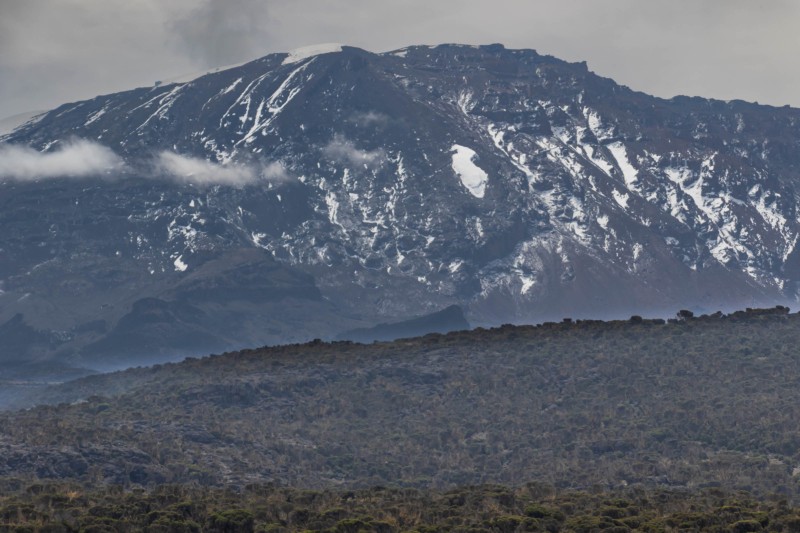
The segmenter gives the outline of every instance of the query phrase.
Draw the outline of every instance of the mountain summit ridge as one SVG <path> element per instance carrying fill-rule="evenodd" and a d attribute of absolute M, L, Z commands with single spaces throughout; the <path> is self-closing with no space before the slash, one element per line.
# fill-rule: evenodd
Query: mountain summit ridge
<path fill-rule="evenodd" d="M 8 145 L 33 147 L 32 160 L 69 152 L 69 138 L 87 139 L 120 160 L 123 168 L 72 178 L 20 179 L 11 163 L 0 167 L 0 220 L 9 231 L 0 244 L 9 260 L 0 263 L 0 325 L 19 313 L 38 330 L 52 332 L 52 346 L 37 353 L 102 358 L 111 354 L 93 349 L 125 324 L 127 338 L 152 338 L 135 349 L 143 353 L 164 345 L 172 323 L 186 324 L 181 339 L 200 326 L 221 347 L 335 336 L 339 332 L 428 314 L 451 305 L 461 305 L 471 323 L 532 322 L 565 316 L 598 317 L 651 313 L 689 307 L 711 310 L 797 301 L 800 278 L 799 225 L 800 110 L 682 96 L 666 100 L 635 91 L 590 72 L 585 63 L 570 63 L 529 50 L 509 50 L 500 45 L 413 46 L 379 54 L 338 44 L 315 54 L 274 54 L 186 82 L 131 90 L 58 107 L 1 138 Z M 254 279 L 271 298 L 269 305 L 245 295 Z M 209 276 L 201 285 L 226 288 L 197 292 L 181 280 Z M 164 304 L 134 306 L 142 298 L 155 298 Z M 77 333 L 93 323 L 92 334 Z"/>

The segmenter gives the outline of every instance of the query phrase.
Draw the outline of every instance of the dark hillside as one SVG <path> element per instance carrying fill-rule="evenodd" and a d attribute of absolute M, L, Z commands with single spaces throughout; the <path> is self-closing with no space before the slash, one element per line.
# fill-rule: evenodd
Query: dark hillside
<path fill-rule="evenodd" d="M 310 487 L 393 485 L 441 487 L 478 483 L 522 484 L 535 479 L 562 488 L 645 486 L 692 488 L 712 486 L 797 496 L 800 470 L 800 351 L 800 315 L 779 308 L 707 316 L 675 320 L 585 321 L 477 330 L 369 345 L 318 342 L 246 351 L 84 379 L 47 390 L 40 400 L 74 402 L 0 415 L 0 476 L 19 478 L 54 478 L 128 485 L 148 485 L 166 482 L 241 485 L 264 482 Z"/>
<path fill-rule="evenodd" d="M 409 320 L 393 323 L 382 323 L 370 328 L 359 328 L 347 331 L 337 335 L 337 340 L 347 340 L 365 343 L 376 341 L 387 341 L 424 335 L 430 333 L 445 333 L 470 329 L 470 325 L 465 318 L 463 310 L 457 305 L 453 305 L 439 311 Z"/>

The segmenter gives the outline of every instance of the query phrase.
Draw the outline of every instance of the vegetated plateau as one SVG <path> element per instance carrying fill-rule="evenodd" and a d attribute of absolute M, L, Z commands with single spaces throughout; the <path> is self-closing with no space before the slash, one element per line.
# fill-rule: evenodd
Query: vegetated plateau
<path fill-rule="evenodd" d="M 19 485 L 38 480 L 68 480 L 90 486 L 152 487 L 167 483 L 231 488 L 263 483 L 317 489 L 382 485 L 442 489 L 487 482 L 519 486 L 534 480 L 562 490 L 598 487 L 616 491 L 627 487 L 696 489 L 709 487 L 797 497 L 800 468 L 800 392 L 796 386 L 800 371 L 800 315 L 781 308 L 692 317 L 687 311 L 675 320 L 582 321 L 481 329 L 369 345 L 319 342 L 258 349 L 85 378 L 48 389 L 34 400 L 58 403 L 0 415 L 0 476 Z"/>

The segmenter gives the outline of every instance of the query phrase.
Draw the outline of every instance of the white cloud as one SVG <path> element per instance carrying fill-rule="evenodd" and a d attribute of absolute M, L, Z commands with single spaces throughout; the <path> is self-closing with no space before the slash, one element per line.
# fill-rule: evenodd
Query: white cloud
<path fill-rule="evenodd" d="M 111 177 L 115 174 L 134 172 L 148 168 L 133 164 L 132 168 L 126 165 L 122 158 L 105 146 L 86 140 L 76 140 L 60 144 L 52 152 L 41 152 L 26 146 L 0 143 L 0 179 L 27 181 L 42 179 L 75 178 L 98 176 Z M 259 182 L 280 183 L 290 180 L 291 176 L 280 162 L 263 163 L 259 162 L 235 163 L 223 165 L 200 158 L 190 157 L 163 150 L 155 159 L 153 166 L 157 176 L 200 186 L 215 185 L 243 186 Z"/>
<path fill-rule="evenodd" d="M 327 156 L 339 162 L 360 165 L 372 166 L 381 164 L 386 158 L 386 154 L 383 149 L 379 149 L 368 151 L 358 149 L 352 142 L 340 135 L 336 135 L 332 141 L 323 148 L 323 153 Z"/>
<path fill-rule="evenodd" d="M 272 162 L 261 167 L 261 175 L 267 180 L 271 182 L 282 182 L 292 180 L 293 178 L 281 163 L 277 162 Z"/>
<path fill-rule="evenodd" d="M 99 144 L 84 140 L 76 140 L 65 143 L 53 152 L 40 152 L 30 147 L 10 144 L 0 145 L 0 178 L 9 178 L 22 181 L 51 178 L 76 177 L 86 177 L 99 175 L 124 168 L 124 163 L 121 158 L 108 148 Z"/>
<path fill-rule="evenodd" d="M 178 181 L 200 185 L 225 185 L 240 187 L 262 181 L 276 183 L 288 181 L 290 177 L 285 168 L 279 162 L 273 162 L 266 164 L 244 163 L 220 164 L 204 159 L 181 155 L 173 152 L 163 151 L 156 157 L 156 167 L 158 171 Z"/>
<path fill-rule="evenodd" d="M 374 111 L 369 111 L 367 112 L 354 112 L 351 116 L 349 120 L 359 126 L 364 127 L 374 126 L 381 127 L 385 126 L 389 121 L 389 116 L 383 113 Z"/>

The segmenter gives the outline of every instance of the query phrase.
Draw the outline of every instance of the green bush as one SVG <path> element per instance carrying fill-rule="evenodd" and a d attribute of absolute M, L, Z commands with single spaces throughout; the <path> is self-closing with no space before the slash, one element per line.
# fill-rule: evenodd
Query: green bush
<path fill-rule="evenodd" d="M 762 527 L 758 521 L 749 519 L 747 520 L 741 520 L 736 522 L 732 524 L 731 529 L 732 533 L 746 533 L 750 532 L 761 531 Z"/>
<path fill-rule="evenodd" d="M 253 514 L 248 511 L 241 509 L 231 509 L 212 514 L 209 520 L 209 531 L 217 533 L 246 533 L 254 531 L 254 519 Z"/>

